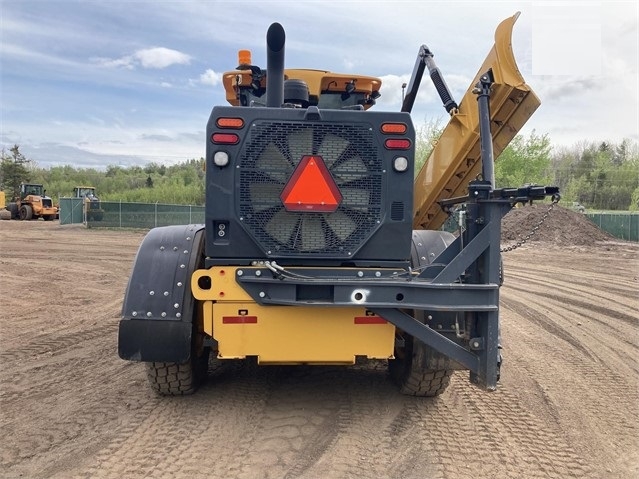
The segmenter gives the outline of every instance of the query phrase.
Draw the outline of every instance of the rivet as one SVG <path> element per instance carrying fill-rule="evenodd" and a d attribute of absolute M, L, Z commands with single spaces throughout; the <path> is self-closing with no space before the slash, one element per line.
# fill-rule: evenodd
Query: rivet
<path fill-rule="evenodd" d="M 133 317 L 137 316 L 137 312 L 135 311 L 133 311 L 132 314 L 132 316 L 135 316 Z"/>
<path fill-rule="evenodd" d="M 174 306 L 175 309 L 179 308 L 179 303 L 175 303 Z"/>
<path fill-rule="evenodd" d="M 178 251 L 176 250 L 178 249 L 176 245 L 174 248 L 173 246 L 173 251 Z"/>
<path fill-rule="evenodd" d="M 188 254 L 188 250 L 184 250 L 183 252 L 184 254 Z"/>
<path fill-rule="evenodd" d="M 256 270 L 255 272 L 255 276 L 259 277 L 260 275 L 261 277 L 262 272 L 260 270 Z"/>
<path fill-rule="evenodd" d="M 166 290 L 163 294 L 165 295 L 163 296 L 168 296 L 169 294 L 168 290 L 167 292 Z"/>
<path fill-rule="evenodd" d="M 381 278 L 381 272 L 377 271 L 376 273 L 375 271 L 375 276 L 379 278 L 380 276 Z"/>
<path fill-rule="evenodd" d="M 150 291 L 149 293 L 152 297 L 154 295 L 154 291 Z"/>
<path fill-rule="evenodd" d="M 259 296 L 260 298 L 264 298 L 266 296 L 265 292 L 261 291 L 260 293 L 259 291 Z"/>
<path fill-rule="evenodd" d="M 176 318 L 181 318 L 181 313 L 177 312 L 179 313 L 176 313 Z"/>
<path fill-rule="evenodd" d="M 180 267 L 182 269 L 186 268 L 185 267 L 185 264 L 181 264 Z"/>
<path fill-rule="evenodd" d="M 166 317 L 166 312 L 162 312 L 161 315 L 161 317 L 164 317 L 162 318 Z"/>
<path fill-rule="evenodd" d="M 362 271 L 358 271 L 357 274 L 357 276 L 361 278 L 362 276 L 363 278 L 364 274 Z"/>
<path fill-rule="evenodd" d="M 432 315 L 428 315 L 427 318 L 428 320 L 432 320 L 433 318 L 433 316 Z"/>
<path fill-rule="evenodd" d="M 160 250 L 162 251 L 166 248 L 164 246 L 160 246 Z"/>
<path fill-rule="evenodd" d="M 237 276 L 242 276 L 243 274 L 243 270 L 238 270 L 237 272 Z"/>
<path fill-rule="evenodd" d="M 182 282 L 178 282 L 177 285 L 179 287 L 180 287 L 184 284 Z"/>
<path fill-rule="evenodd" d="M 187 242 L 188 241 L 192 240 L 191 239 L 190 235 L 189 237 L 186 237 Z"/>
<path fill-rule="evenodd" d="M 151 317 L 152 315 L 152 313 L 151 312 L 147 312 L 147 317 Z"/>

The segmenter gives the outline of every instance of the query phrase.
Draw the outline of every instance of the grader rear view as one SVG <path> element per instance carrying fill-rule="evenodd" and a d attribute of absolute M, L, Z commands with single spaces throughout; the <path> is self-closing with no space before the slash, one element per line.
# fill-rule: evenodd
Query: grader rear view
<path fill-rule="evenodd" d="M 499 338 L 500 220 L 516 203 L 542 199 L 557 192 L 551 187 L 494 188 L 492 162 L 541 103 L 517 70 L 510 43 L 515 16 L 499 24 L 494 46 L 461 102 L 454 102 L 427 46 L 421 46 L 401 112 L 371 111 L 380 94 L 381 80 L 373 77 L 284 68 L 285 32 L 277 22 L 267 30 L 267 70 L 253 66 L 249 52 L 241 51 L 238 69 L 223 74 L 228 106 L 214 106 L 207 127 L 205 224 L 151 229 L 139 248 L 125 295 L 119 331 L 119 354 L 123 359 L 146 362 L 150 384 L 159 394 L 192 394 L 206 374 L 210 353 L 220 360 L 255 358 L 259 364 L 353 364 L 358 357 L 388 360 L 389 370 L 403 394 L 432 397 L 444 391 L 454 370 L 469 370 L 471 381 L 488 390 L 496 389 L 501 361 Z M 414 181 L 415 133 L 410 114 L 420 81 L 427 68 L 451 118 L 432 154 Z M 463 208 L 464 230 L 458 237 L 438 230 L 452 208 Z"/>

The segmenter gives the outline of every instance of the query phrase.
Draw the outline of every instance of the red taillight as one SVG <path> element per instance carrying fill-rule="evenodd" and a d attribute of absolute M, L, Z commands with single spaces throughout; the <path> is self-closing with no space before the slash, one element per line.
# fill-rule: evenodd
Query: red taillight
<path fill-rule="evenodd" d="M 304 156 L 297 167 L 281 194 L 280 198 L 287 211 L 298 211 L 331 212 L 335 211 L 342 200 L 342 196 L 321 156 Z"/>
<path fill-rule="evenodd" d="M 244 120 L 241 118 L 220 117 L 216 121 L 216 125 L 220 128 L 224 128 L 239 129 L 244 126 Z"/>
<path fill-rule="evenodd" d="M 408 139 L 387 139 L 384 144 L 387 149 L 398 150 L 408 150 L 411 146 L 411 141 Z"/>
<path fill-rule="evenodd" d="M 211 137 L 211 142 L 218 144 L 235 144 L 239 143 L 239 135 L 232 133 L 214 133 Z"/>
<path fill-rule="evenodd" d="M 400 135 L 406 133 L 407 129 L 406 124 L 402 123 L 383 123 L 381 126 L 381 131 L 386 134 L 395 134 Z"/>

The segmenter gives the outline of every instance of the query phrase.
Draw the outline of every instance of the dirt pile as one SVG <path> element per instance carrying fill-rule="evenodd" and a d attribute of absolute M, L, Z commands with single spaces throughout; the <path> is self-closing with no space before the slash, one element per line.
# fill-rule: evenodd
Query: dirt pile
<path fill-rule="evenodd" d="M 562 246 L 576 245 L 581 246 L 591 246 L 602 241 L 614 240 L 615 238 L 595 225 L 584 214 L 556 205 L 536 232 L 528 241 L 533 242 L 547 242 Z M 512 209 L 502 220 L 502 245 L 507 246 L 521 240 L 530 233 L 548 211 L 549 204 L 534 204 Z"/>

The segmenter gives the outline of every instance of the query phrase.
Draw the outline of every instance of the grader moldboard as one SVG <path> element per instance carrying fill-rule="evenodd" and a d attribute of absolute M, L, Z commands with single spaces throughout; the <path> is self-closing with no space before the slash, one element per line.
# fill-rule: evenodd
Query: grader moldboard
<path fill-rule="evenodd" d="M 382 82 L 375 77 L 284 68 L 285 34 L 281 24 L 272 24 L 267 33 L 267 71 L 251 64 L 250 52 L 241 51 L 238 69 L 224 74 L 223 81 L 230 106 L 214 106 L 207 127 L 205 224 L 151 229 L 139 248 L 125 295 L 119 331 L 119 354 L 122 359 L 146 362 L 151 386 L 162 395 L 192 394 L 205 376 L 211 352 L 219 360 L 255 358 L 258 364 L 353 364 L 357 357 L 388 360 L 389 370 L 403 394 L 435 397 L 447 387 L 453 370 L 470 370 L 470 381 L 488 390 L 496 389 L 501 361 L 499 337 L 500 238 L 501 218 L 515 205 L 557 194 L 557 188 L 532 186 L 506 189 L 494 189 L 493 158 L 499 154 L 541 103 L 518 72 L 511 48 L 511 34 L 516 15 L 500 23 L 495 35 L 495 44 L 461 102 L 454 102 L 428 47 L 421 46 L 400 112 L 371 112 Z M 414 181 L 415 134 L 410 112 L 426 67 L 451 118 L 427 162 Z M 453 209 L 463 211 L 464 226 L 459 236 L 439 230 Z"/>

